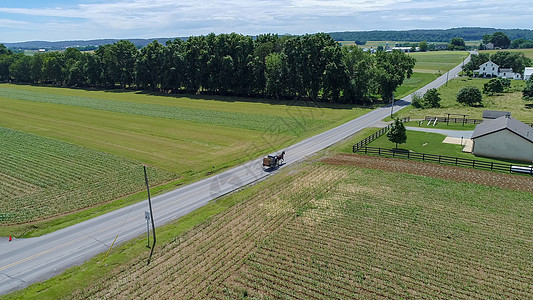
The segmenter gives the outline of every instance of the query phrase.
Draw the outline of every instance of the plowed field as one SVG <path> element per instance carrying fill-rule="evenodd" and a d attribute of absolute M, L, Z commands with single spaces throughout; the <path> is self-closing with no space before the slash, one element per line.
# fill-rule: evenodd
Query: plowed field
<path fill-rule="evenodd" d="M 490 186 L 494 186 L 528 192 L 533 192 L 533 176 L 513 174 L 506 174 L 486 171 L 466 168 L 413 161 L 402 159 L 396 159 L 362 155 L 346 154 L 340 154 L 333 157 L 330 157 L 323 160 L 326 164 L 353 166 L 376 169 L 393 172 L 405 173 L 439 178 L 461 182 L 468 182 Z"/>
<path fill-rule="evenodd" d="M 123 265 L 104 267 L 105 271 L 80 286 L 69 298 L 138 299 L 230 299 L 247 297 L 265 299 L 294 298 L 300 299 L 411 298 L 478 299 L 503 298 L 527 299 L 533 297 L 533 251 L 531 236 L 533 229 L 533 194 L 517 190 L 464 182 L 454 175 L 447 175 L 455 181 L 404 173 L 408 160 L 399 162 L 347 155 L 324 160 L 332 164 L 312 163 L 288 170 L 253 187 L 245 195 L 235 194 L 236 205 L 164 245 L 157 247 L 151 264 L 146 266 L 146 257 L 140 257 Z M 364 163 L 373 168 L 381 164 L 383 169 L 398 165 L 398 173 L 358 167 Z M 413 168 L 433 175 L 437 169 L 413 164 Z M 480 180 L 490 180 L 490 176 L 476 171 Z M 512 176 L 517 180 L 531 180 L 523 176 Z"/>

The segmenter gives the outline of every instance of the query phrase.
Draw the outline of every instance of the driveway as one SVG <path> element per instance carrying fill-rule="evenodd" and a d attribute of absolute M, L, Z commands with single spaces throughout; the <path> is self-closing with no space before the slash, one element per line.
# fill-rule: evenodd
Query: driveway
<path fill-rule="evenodd" d="M 473 132 L 472 130 L 465 131 L 459 130 L 453 130 L 437 129 L 433 128 L 415 127 L 406 127 L 407 130 L 423 132 L 427 132 L 440 134 L 445 135 L 449 137 L 462 138 L 467 139 L 471 139 Z"/>

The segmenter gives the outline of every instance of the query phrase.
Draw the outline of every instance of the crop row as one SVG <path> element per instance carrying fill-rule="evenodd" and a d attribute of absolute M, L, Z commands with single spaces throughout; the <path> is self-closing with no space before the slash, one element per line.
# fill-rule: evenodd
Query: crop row
<path fill-rule="evenodd" d="M 287 202 L 283 205 L 279 205 L 277 198 L 286 198 L 292 192 L 279 188 L 261 190 L 245 203 L 237 204 L 211 221 L 183 237 L 179 237 L 159 250 L 158 255 L 153 261 L 157 268 L 146 267 L 143 261 L 136 262 L 133 267 L 113 275 L 112 286 L 99 281 L 102 290 L 95 290 L 88 295 L 100 298 L 129 297 L 145 297 L 149 295 L 155 295 L 159 298 L 216 298 L 221 295 L 223 284 L 238 269 L 259 243 L 265 240 L 291 220 L 290 216 L 294 214 L 293 202 Z M 142 295 L 136 288 L 134 284 L 140 277 L 144 283 Z M 88 293 L 81 293 L 80 298 L 87 297 Z"/>
<path fill-rule="evenodd" d="M 81 209 L 112 200 L 144 188 L 144 181 L 141 164 L 133 161 L 112 155 L 51 139 L 0 127 L 0 138 L 3 142 L 0 146 L 0 164 L 2 168 L 0 172 L 0 197 L 5 201 L 0 201 L 0 224 L 9 224 L 29 222 Z M 171 179 L 176 175 L 149 167 L 150 183 L 155 184 Z"/>
<path fill-rule="evenodd" d="M 312 220 L 321 219 L 322 225 L 318 228 L 308 226 L 313 222 L 289 223 L 286 233 L 278 240 L 273 241 L 265 248 L 258 251 L 253 263 L 249 265 L 249 275 L 245 275 L 251 286 L 260 282 L 267 286 L 281 288 L 272 281 L 272 272 L 282 273 L 286 274 L 285 281 L 297 280 L 303 274 L 308 274 L 318 285 L 331 286 L 330 275 L 321 273 L 318 265 L 305 260 L 310 257 L 318 258 L 329 270 L 337 268 L 344 270 L 348 273 L 352 270 L 364 271 L 367 278 L 376 280 L 369 286 L 378 296 L 386 290 L 390 292 L 386 297 L 409 297 L 409 294 L 398 294 L 398 286 L 412 286 L 411 290 L 423 291 L 427 295 L 435 297 L 469 298 L 504 297 L 512 295 L 519 298 L 528 296 L 531 290 L 531 277 L 526 275 L 531 249 L 526 244 L 520 245 L 513 244 L 509 249 L 514 248 L 512 263 L 500 266 L 502 262 L 508 260 L 510 251 L 505 251 L 505 255 L 489 252 L 495 248 L 507 247 L 509 240 L 485 239 L 486 235 L 473 233 L 465 242 L 469 248 L 461 250 L 477 253 L 479 262 L 459 259 L 454 251 L 447 252 L 457 240 L 443 248 L 430 244 L 435 241 L 434 236 L 424 236 L 423 232 L 412 232 L 407 228 L 402 228 L 408 210 L 395 208 L 392 213 L 389 208 L 383 207 L 382 199 L 372 198 L 366 197 L 353 200 L 375 205 L 372 210 L 367 210 L 366 220 L 379 220 L 379 222 L 361 222 L 361 213 L 348 210 L 346 204 L 341 210 L 333 211 L 312 210 L 306 217 Z M 357 290 L 362 289 L 351 281 L 345 283 L 345 288 Z M 411 238 L 416 238 L 417 242 L 428 247 L 417 247 L 407 241 Z M 471 273 L 475 270 L 482 270 L 484 276 L 480 278 Z M 484 244 L 496 244 L 493 248 L 483 249 Z M 390 210 L 387 214 L 376 216 L 375 213 Z M 484 289 L 479 289 L 478 282 L 483 282 Z M 517 248 L 523 251 L 523 257 L 519 257 L 520 252 Z M 397 236 L 411 235 L 406 239 Z M 486 226 L 483 231 L 491 231 Z M 367 214 L 373 210 L 375 215 Z M 391 232 L 390 236 L 382 232 Z M 491 261 L 486 261 L 492 254 Z M 312 294 L 304 297 L 313 298 Z M 342 201 L 347 200 L 343 194 Z M 422 219 L 421 225 L 426 226 Z M 330 297 L 336 297 L 333 293 Z"/>
<path fill-rule="evenodd" d="M 309 130 L 323 126 L 327 123 L 327 121 L 298 117 L 287 116 L 287 117 L 232 112 L 216 111 L 212 110 L 142 103 L 110 100 L 95 98 L 49 94 L 39 92 L 15 89 L 0 88 L 4 93 L 3 97 L 20 100 L 46 103 L 61 104 L 80 107 L 136 115 L 181 120 L 214 125 L 264 131 L 270 130 L 275 125 L 280 133 L 291 134 L 299 136 Z"/>
<path fill-rule="evenodd" d="M 526 240 L 533 227 L 531 220 L 520 222 L 515 210 L 523 210 L 522 203 L 511 196 L 512 192 L 490 189 L 477 191 L 481 197 L 506 197 L 507 203 L 500 205 L 504 214 L 495 214 L 488 206 L 490 201 L 473 202 L 466 199 L 449 200 L 444 193 L 433 193 L 430 200 L 423 191 L 432 191 L 435 181 L 417 178 L 418 186 L 413 184 L 412 177 L 394 174 L 376 176 L 376 172 L 315 164 L 302 166 L 298 175 L 281 175 L 270 179 L 245 200 L 158 249 L 150 267 L 141 258 L 98 280 L 95 284 L 74 294 L 73 298 L 172 298 L 221 299 L 242 297 L 323 299 L 328 298 L 409 298 L 416 297 L 470 299 L 501 298 L 529 298 L 533 287 L 530 261 L 533 251 Z M 452 190 L 462 186 L 457 183 L 450 183 Z M 532 213 L 530 208 L 522 214 Z M 379 181 L 381 185 L 371 186 Z M 469 227 L 461 224 L 475 224 Z"/>

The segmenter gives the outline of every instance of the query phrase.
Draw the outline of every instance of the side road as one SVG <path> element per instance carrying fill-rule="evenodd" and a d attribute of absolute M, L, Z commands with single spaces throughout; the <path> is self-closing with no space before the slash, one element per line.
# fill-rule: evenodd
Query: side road
<path fill-rule="evenodd" d="M 114 241 L 116 245 L 146 233 L 145 213 L 148 209 L 148 200 L 135 204 L 37 238 L 15 240 L 11 242 L 0 240 L 0 295 L 23 288 L 33 283 L 48 279 L 72 266 L 80 264 L 97 254 L 106 251 Z M 176 219 L 206 204 L 212 200 L 249 184 L 266 178 L 276 173 L 263 171 L 260 158 L 211 177 L 152 198 L 156 227 Z M 352 135 L 357 132 L 391 115 L 391 106 L 389 105 L 370 112 L 360 117 L 335 128 L 305 140 L 286 149 L 286 164 L 297 162 Z M 461 70 L 461 64 L 417 91 L 421 95 L 429 89 L 441 86 L 449 79 L 455 78 Z M 413 94 L 395 102 L 392 109 L 396 112 L 409 105 Z M 470 55 L 464 62 L 465 64 L 470 60 Z"/>

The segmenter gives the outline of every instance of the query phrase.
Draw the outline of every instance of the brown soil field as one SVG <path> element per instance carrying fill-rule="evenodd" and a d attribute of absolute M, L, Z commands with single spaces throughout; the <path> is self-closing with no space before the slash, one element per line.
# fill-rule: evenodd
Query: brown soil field
<path fill-rule="evenodd" d="M 343 153 L 321 160 L 328 164 L 336 165 L 353 166 L 376 169 L 392 172 L 403 173 L 439 178 L 461 182 L 466 182 L 490 186 L 495 186 L 503 188 L 533 193 L 533 176 L 518 174 L 508 174 L 460 167 L 413 161 L 402 159 L 387 158 L 355 154 L 348 154 Z"/>
<path fill-rule="evenodd" d="M 131 299 L 352 299 L 363 298 L 380 299 L 431 298 L 450 299 L 531 298 L 533 294 L 533 250 L 531 236 L 533 229 L 533 196 L 528 192 L 371 169 L 377 167 L 405 172 L 407 166 L 433 176 L 440 166 L 354 155 L 340 155 L 322 160 L 328 164 L 313 162 L 287 168 L 277 175 L 245 191 L 233 194 L 235 205 L 161 246 L 156 247 L 151 265 L 146 265 L 146 257 L 140 257 L 122 265 L 115 266 L 64 298 Z M 462 169 L 450 171 L 447 176 L 457 181 L 456 172 L 475 172 L 480 180 L 490 180 L 490 173 Z M 511 176 L 508 180 L 531 180 L 524 176 Z M 493 174 L 498 178 L 507 178 L 507 174 Z M 116 249 L 117 255 L 126 250 Z"/>

